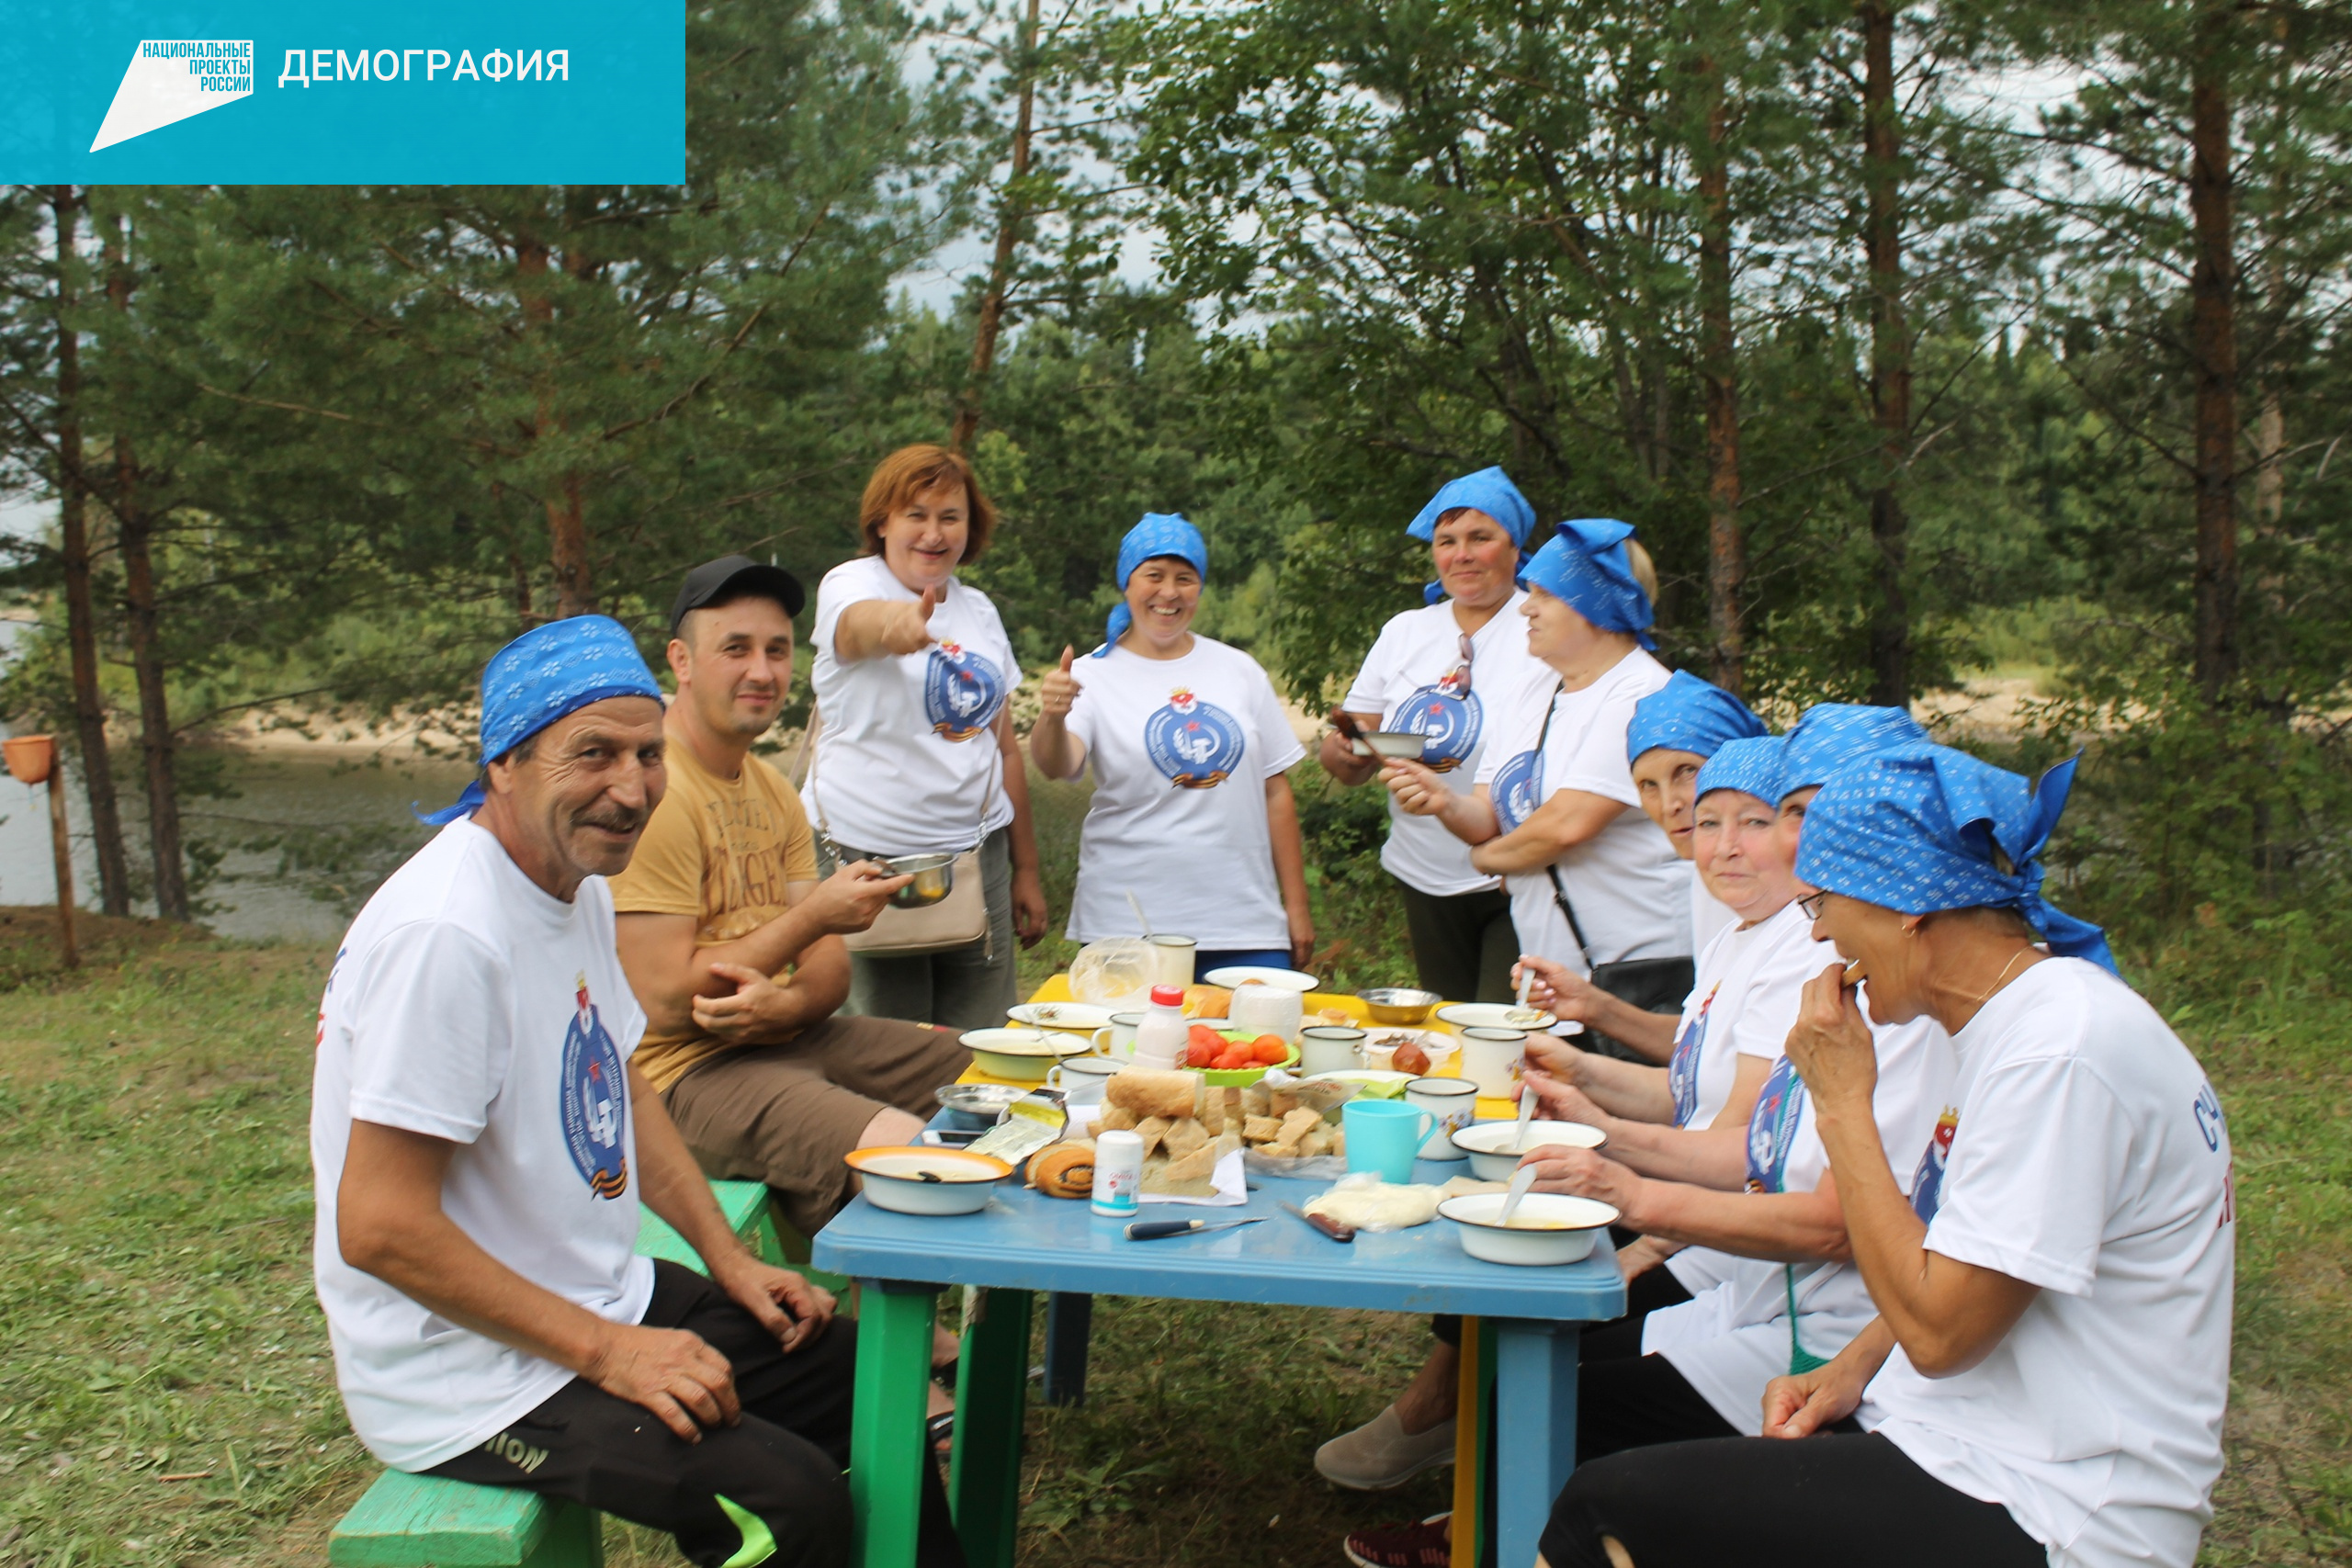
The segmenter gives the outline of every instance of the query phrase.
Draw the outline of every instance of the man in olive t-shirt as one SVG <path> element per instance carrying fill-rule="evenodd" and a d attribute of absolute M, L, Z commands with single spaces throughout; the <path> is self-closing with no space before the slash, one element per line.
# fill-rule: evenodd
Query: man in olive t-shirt
<path fill-rule="evenodd" d="M 668 655 L 678 690 L 664 717 L 670 784 L 625 873 L 612 880 L 620 959 L 650 1021 L 634 1061 L 662 1096 L 688 1145 L 711 1177 L 762 1180 L 780 1195 L 792 1224 L 808 1235 L 822 1227 L 854 1190 L 842 1156 L 855 1147 L 912 1143 L 935 1104 L 933 1090 L 954 1081 L 970 1059 L 953 1032 L 888 1019 L 833 1017 L 848 994 L 849 959 L 839 934 L 866 929 L 904 879 L 870 862 L 853 863 L 820 881 L 809 822 L 791 784 L 750 748 L 774 723 L 792 674 L 792 616 L 805 603 L 801 586 L 786 572 L 735 556 L 695 569 L 673 606 Z"/>

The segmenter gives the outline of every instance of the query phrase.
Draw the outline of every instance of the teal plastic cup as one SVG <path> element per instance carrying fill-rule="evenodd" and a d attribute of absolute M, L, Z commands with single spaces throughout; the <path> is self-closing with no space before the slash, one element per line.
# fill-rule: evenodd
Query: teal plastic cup
<path fill-rule="evenodd" d="M 1366 1100 L 1360 1098 L 1345 1104 L 1341 1111 L 1347 1147 L 1346 1161 L 1350 1173 L 1372 1172 L 1389 1184 L 1409 1183 L 1418 1150 L 1436 1127 L 1437 1118 L 1425 1109 L 1396 1100 Z"/>

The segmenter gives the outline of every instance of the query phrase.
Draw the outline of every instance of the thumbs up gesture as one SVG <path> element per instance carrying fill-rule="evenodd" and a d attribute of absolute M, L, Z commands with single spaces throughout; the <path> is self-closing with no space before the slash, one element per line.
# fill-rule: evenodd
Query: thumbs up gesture
<path fill-rule="evenodd" d="M 1072 674 L 1074 649 L 1065 646 L 1057 668 L 1045 674 L 1040 687 L 1043 716 L 1057 718 L 1067 717 L 1082 689 Z"/>
<path fill-rule="evenodd" d="M 935 640 L 928 627 L 928 620 L 937 606 L 939 596 L 937 590 L 926 587 L 917 602 L 899 605 L 886 628 L 882 640 L 888 653 L 902 655 L 922 651 Z"/>

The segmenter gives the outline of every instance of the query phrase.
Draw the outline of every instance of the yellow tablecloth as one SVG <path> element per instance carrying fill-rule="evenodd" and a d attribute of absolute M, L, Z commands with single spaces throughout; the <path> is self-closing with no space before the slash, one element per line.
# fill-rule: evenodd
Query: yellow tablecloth
<path fill-rule="evenodd" d="M 1340 1011 L 1370 1027 L 1368 1006 L 1356 996 L 1335 993 L 1308 992 L 1303 999 L 1305 1011 L 1310 1018 L 1322 1011 Z M 1073 1000 L 1067 973 L 1058 973 L 1046 978 L 1027 999 L 1037 1003 Z M 1481 1096 L 1475 1113 L 1480 1119 L 1508 1118 L 1516 1114 L 1516 1106 L 1509 1099 Z M 958 1081 L 966 1083 L 1010 1084 L 1015 1087 L 1036 1087 L 988 1075 L 975 1064 L 967 1067 Z M 1457 1052 L 1430 1076 L 1460 1077 L 1460 1055 Z M 1446 1025 L 1433 1021 L 1426 1027 L 1442 1033 L 1457 1032 Z"/>

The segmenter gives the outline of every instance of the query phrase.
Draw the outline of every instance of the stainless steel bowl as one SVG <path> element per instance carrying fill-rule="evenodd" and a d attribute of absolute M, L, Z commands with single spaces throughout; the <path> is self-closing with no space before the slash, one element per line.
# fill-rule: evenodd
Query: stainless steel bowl
<path fill-rule="evenodd" d="M 892 875 L 912 874 L 914 880 L 890 897 L 892 906 L 904 908 L 919 908 L 934 905 L 944 899 L 953 888 L 953 853 L 928 853 L 888 859 L 883 863 Z"/>
<path fill-rule="evenodd" d="M 1418 732 L 1386 731 L 1374 731 L 1364 734 L 1364 742 L 1374 753 L 1384 759 L 1420 760 L 1424 754 L 1427 737 Z"/>
<path fill-rule="evenodd" d="M 1416 1025 L 1425 1022 L 1442 998 L 1433 992 L 1409 988 L 1387 987 L 1362 991 L 1356 994 L 1366 1004 L 1373 1022 L 1388 1025 Z"/>

